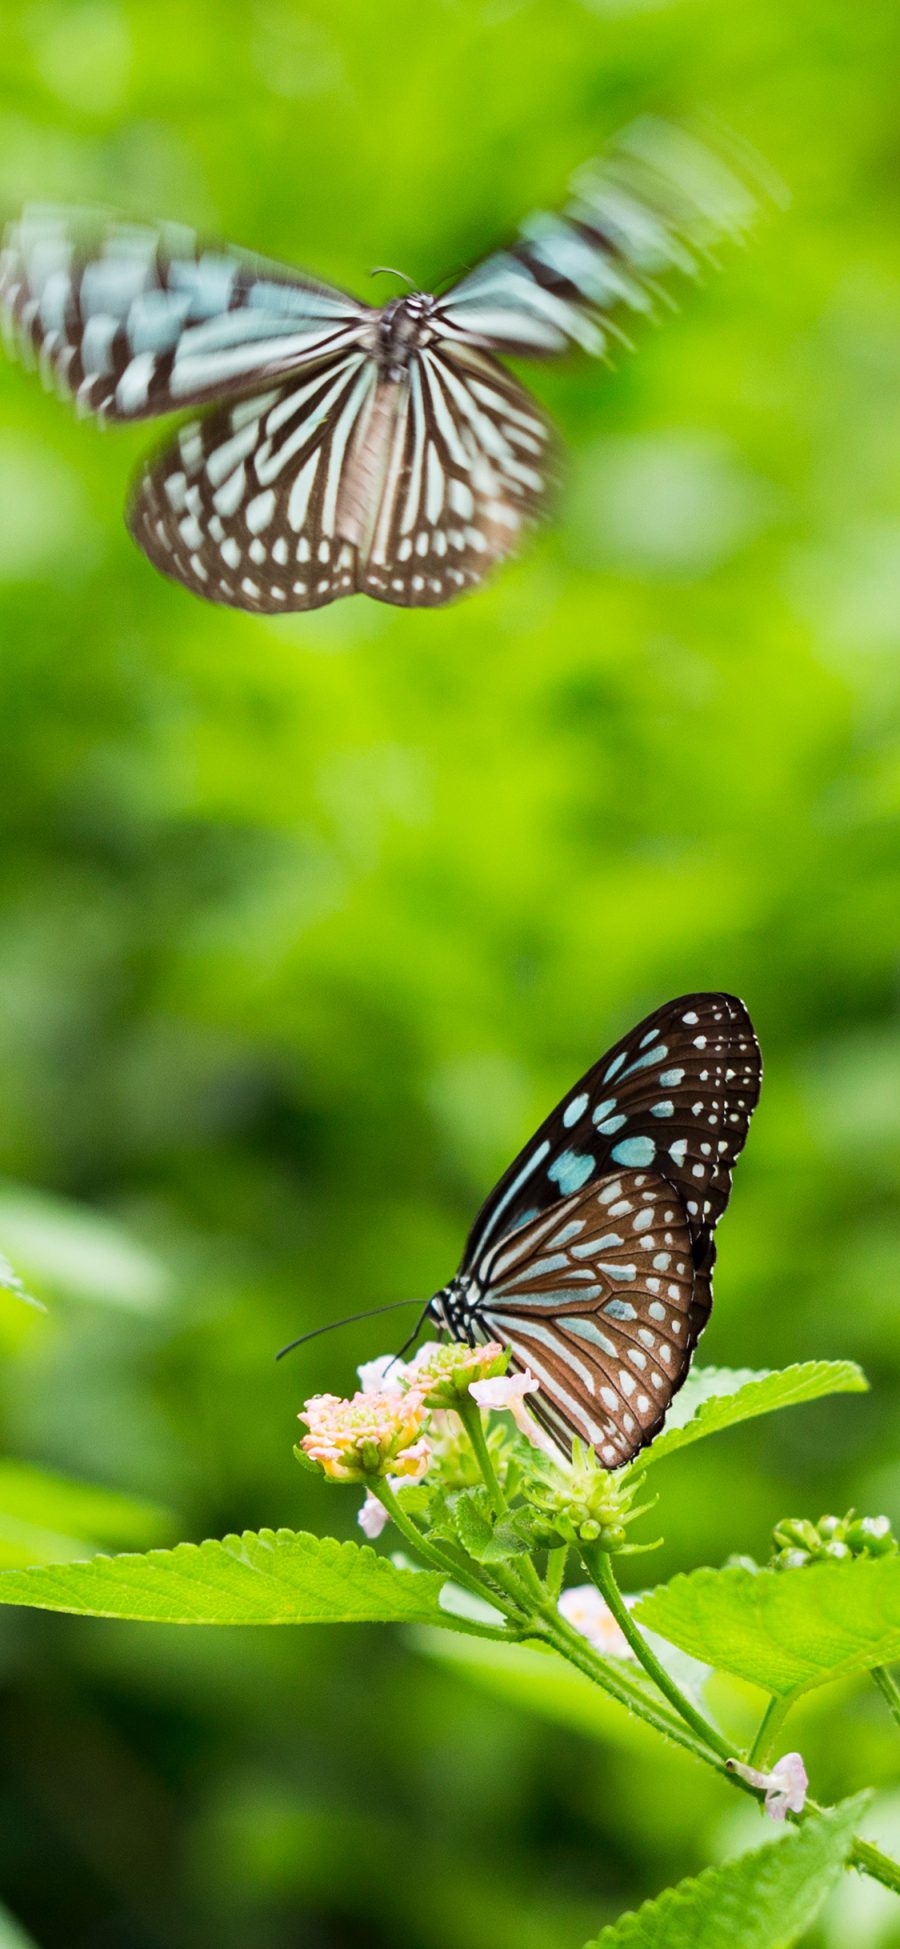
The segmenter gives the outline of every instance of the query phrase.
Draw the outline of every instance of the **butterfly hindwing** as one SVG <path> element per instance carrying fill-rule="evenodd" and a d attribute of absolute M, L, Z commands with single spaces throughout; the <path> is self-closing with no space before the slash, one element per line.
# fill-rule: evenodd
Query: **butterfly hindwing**
<path fill-rule="evenodd" d="M 80 410 L 110 420 L 138 419 L 246 391 L 352 345 L 364 335 L 374 314 L 371 309 L 337 290 L 228 245 L 206 246 L 180 225 L 145 226 L 36 205 L 7 229 L 0 261 L 0 306 L 22 351 L 40 364 L 45 377 L 76 402 Z"/>
<path fill-rule="evenodd" d="M 514 1365 L 530 1370 L 541 1386 L 529 1404 L 557 1441 L 570 1442 L 574 1432 L 595 1449 L 607 1467 L 620 1467 L 654 1436 L 687 1372 L 697 1335 L 692 1314 L 694 1274 L 689 1223 L 674 1188 L 655 1173 L 624 1170 L 601 1179 L 527 1223 L 481 1256 L 476 1277 L 480 1296 L 475 1317 L 477 1334 L 512 1346 Z"/>
<path fill-rule="evenodd" d="M 411 362 L 407 394 L 397 418 L 363 581 L 367 594 L 398 605 L 439 606 L 479 584 L 496 562 L 515 551 L 525 529 L 535 523 L 543 511 L 554 471 L 554 441 L 547 423 L 531 396 L 494 360 L 474 350 L 437 344 L 420 351 Z"/>
<path fill-rule="evenodd" d="M 358 351 L 338 354 L 287 385 L 217 409 L 185 427 L 140 474 L 129 507 L 129 525 L 135 540 L 158 568 L 209 600 L 260 612 L 279 613 L 316 608 L 357 587 L 357 548 L 339 532 L 338 516 L 346 453 L 375 384 L 374 367 Z"/>

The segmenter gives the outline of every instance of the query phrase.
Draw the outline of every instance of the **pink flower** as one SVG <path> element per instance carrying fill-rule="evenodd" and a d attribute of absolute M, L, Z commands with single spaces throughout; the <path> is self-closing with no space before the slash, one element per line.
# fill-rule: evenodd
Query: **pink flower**
<path fill-rule="evenodd" d="M 390 1476 L 420 1480 L 427 1470 L 430 1448 L 422 1432 L 426 1413 L 422 1393 L 412 1389 L 398 1396 L 388 1392 L 358 1393 L 349 1401 L 330 1395 L 317 1395 L 307 1401 L 299 1417 L 310 1431 L 302 1438 L 301 1447 L 331 1480 L 360 1481 L 369 1477 Z"/>
<path fill-rule="evenodd" d="M 794 1751 L 783 1756 L 770 1771 L 762 1771 L 735 1760 L 727 1761 L 728 1768 L 747 1783 L 765 1793 L 764 1807 L 767 1815 L 773 1820 L 783 1821 L 788 1811 L 800 1814 L 805 1804 L 808 1788 L 808 1779 L 802 1756 Z"/>
<path fill-rule="evenodd" d="M 562 1592 L 558 1601 L 559 1612 L 567 1622 L 597 1650 L 608 1657 L 633 1658 L 634 1654 L 618 1624 L 605 1601 L 592 1584 L 568 1587 Z"/>
<path fill-rule="evenodd" d="M 373 1541 L 378 1538 L 389 1520 L 388 1512 L 376 1496 L 369 1490 L 358 1514 L 357 1521 L 367 1538 Z"/>
<path fill-rule="evenodd" d="M 555 1449 L 525 1406 L 526 1397 L 538 1391 L 540 1385 L 527 1369 L 524 1373 L 473 1381 L 468 1389 L 481 1409 L 510 1412 L 518 1429 L 533 1445 L 555 1455 Z"/>
<path fill-rule="evenodd" d="M 421 1347 L 405 1370 L 405 1381 L 408 1386 L 419 1390 L 427 1406 L 432 1409 L 447 1409 L 456 1407 L 469 1391 L 473 1382 L 491 1381 L 494 1377 L 502 1374 L 508 1363 L 509 1352 L 499 1343 L 492 1340 L 474 1348 L 455 1341 L 443 1342 L 431 1341 Z"/>

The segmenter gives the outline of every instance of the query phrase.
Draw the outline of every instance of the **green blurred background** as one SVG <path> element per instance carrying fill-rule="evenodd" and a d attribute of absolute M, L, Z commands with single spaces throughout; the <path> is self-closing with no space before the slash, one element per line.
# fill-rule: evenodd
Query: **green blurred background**
<path fill-rule="evenodd" d="M 480 1198 L 550 1103 L 642 1012 L 694 985 L 734 988 L 751 1006 L 768 1066 L 762 1102 L 725 1226 L 704 1361 L 753 1366 L 831 1354 L 862 1359 L 875 1390 L 738 1430 L 668 1465 L 656 1572 L 766 1550 L 777 1517 L 848 1506 L 900 1515 L 895 1429 L 900 1360 L 898 821 L 900 797 L 900 258 L 896 221 L 898 16 L 888 3 L 675 0 L 35 0 L 6 10 L 0 53 L 0 200 L 89 199 L 195 224 L 368 293 L 367 267 L 397 262 L 425 285 L 484 251 L 634 113 L 710 114 L 761 150 L 793 195 L 612 373 L 580 361 L 529 373 L 566 435 L 572 463 L 558 520 L 487 592 L 441 613 L 401 613 L 361 599 L 272 624 L 203 606 L 155 576 L 122 529 L 126 482 L 153 429 L 101 434 L 8 363 L 0 371 L 0 1243 L 50 1308 L 40 1316 L 0 1293 L 0 1554 L 6 1563 L 282 1523 L 355 1534 L 356 1495 L 311 1483 L 290 1457 L 303 1395 L 352 1387 L 354 1363 L 392 1343 L 373 1321 L 275 1368 L 280 1343 L 331 1316 L 433 1288 L 449 1276 Z M 602 1711 L 588 1725 L 540 1688 L 377 1630 L 184 1632 L 5 1613 L 0 1622 L 0 1897 L 40 1949 L 573 1949 L 618 1911 L 760 1835 L 715 1782 Z M 896 1751 L 881 1700 L 858 1685 L 796 1726 L 821 1798 L 879 1784 L 872 1834 L 900 1846 Z M 831 1949 L 900 1943 L 884 1891 L 848 1880 L 814 1938 Z M 54 1471 L 114 1493 L 62 1493 Z"/>

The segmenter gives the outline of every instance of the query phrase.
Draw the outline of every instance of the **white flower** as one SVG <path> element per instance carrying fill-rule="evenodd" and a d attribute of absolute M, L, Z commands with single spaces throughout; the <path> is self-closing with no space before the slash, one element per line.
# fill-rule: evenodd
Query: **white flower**
<path fill-rule="evenodd" d="M 389 1520 L 388 1512 L 379 1499 L 369 1490 L 358 1514 L 357 1521 L 367 1538 L 373 1541 L 379 1536 Z"/>
<path fill-rule="evenodd" d="M 527 1369 L 523 1373 L 478 1380 L 470 1383 L 469 1391 L 481 1409 L 511 1412 L 518 1430 L 535 1446 L 554 1454 L 555 1450 L 525 1405 L 525 1398 L 539 1390 L 539 1383 Z"/>
<path fill-rule="evenodd" d="M 558 1601 L 559 1612 L 572 1628 L 591 1643 L 593 1647 L 604 1655 L 622 1658 L 633 1658 L 634 1654 L 604 1599 L 591 1583 L 570 1587 L 562 1592 Z"/>
<path fill-rule="evenodd" d="M 735 1760 L 727 1761 L 728 1768 L 747 1783 L 765 1793 L 764 1807 L 767 1815 L 773 1820 L 783 1821 L 788 1811 L 800 1814 L 807 1798 L 808 1780 L 802 1756 L 794 1751 L 783 1756 L 770 1771 L 762 1771 Z"/>
<path fill-rule="evenodd" d="M 404 1391 L 405 1367 L 394 1355 L 387 1354 L 360 1365 L 357 1369 L 362 1394 L 384 1393 L 399 1394 Z"/>

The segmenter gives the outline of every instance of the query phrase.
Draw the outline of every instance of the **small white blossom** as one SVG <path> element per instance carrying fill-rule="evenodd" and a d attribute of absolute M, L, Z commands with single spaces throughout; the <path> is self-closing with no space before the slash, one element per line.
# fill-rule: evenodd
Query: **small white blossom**
<path fill-rule="evenodd" d="M 759 1770 L 735 1760 L 728 1760 L 728 1768 L 747 1783 L 765 1793 L 764 1807 L 767 1815 L 773 1820 L 783 1821 L 788 1811 L 800 1814 L 805 1804 L 808 1788 L 808 1779 L 802 1755 L 793 1751 L 783 1756 L 770 1771 Z"/>
<path fill-rule="evenodd" d="M 361 1391 L 365 1395 L 376 1393 L 400 1394 L 404 1392 L 405 1365 L 393 1355 L 386 1354 L 361 1364 L 357 1369 Z"/>
<path fill-rule="evenodd" d="M 602 1596 L 591 1583 L 570 1587 L 562 1592 L 558 1601 L 559 1612 L 567 1622 L 597 1650 L 605 1655 L 622 1658 L 634 1658 L 633 1653 L 620 1627 Z"/>
<path fill-rule="evenodd" d="M 539 1383 L 527 1369 L 523 1373 L 478 1380 L 470 1384 L 469 1391 L 481 1409 L 510 1412 L 518 1429 L 535 1446 L 547 1450 L 548 1439 L 525 1405 L 526 1397 L 538 1391 Z M 555 1453 L 551 1443 L 548 1452 Z"/>
<path fill-rule="evenodd" d="M 369 1490 L 358 1514 L 357 1521 L 367 1538 L 373 1541 L 378 1538 L 389 1520 L 388 1512 L 376 1496 Z"/>

